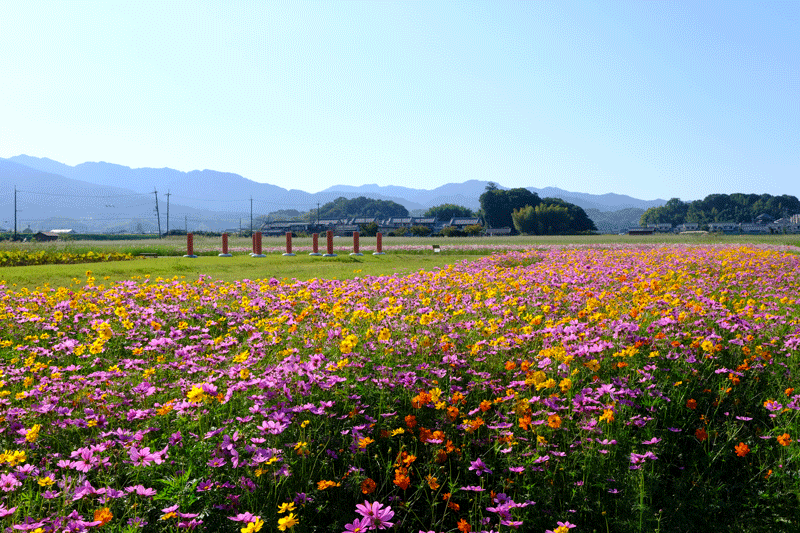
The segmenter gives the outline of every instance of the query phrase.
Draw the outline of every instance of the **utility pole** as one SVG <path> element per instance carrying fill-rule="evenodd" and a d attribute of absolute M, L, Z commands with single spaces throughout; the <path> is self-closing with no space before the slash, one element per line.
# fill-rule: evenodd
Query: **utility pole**
<path fill-rule="evenodd" d="M 188 233 L 188 215 L 185 215 L 185 233 L 189 234 Z"/>
<path fill-rule="evenodd" d="M 154 191 L 156 202 L 156 209 L 158 226 L 158 230 L 159 240 L 161 237 L 160 215 L 159 211 L 157 195 L 157 191 L 154 187 Z"/>
<path fill-rule="evenodd" d="M 253 200 L 251 195 L 250 200 L 250 232 L 252 236 L 253 230 Z"/>
<path fill-rule="evenodd" d="M 166 230 L 167 236 L 169 233 L 169 197 L 171 194 L 168 189 L 168 193 L 166 193 L 167 199 L 167 203 L 166 222 Z"/>
<path fill-rule="evenodd" d="M 16 185 L 14 188 L 14 240 L 18 239 L 17 238 L 17 194 Z"/>
<path fill-rule="evenodd" d="M 318 201 L 317 206 L 317 227 L 319 224 L 319 214 L 320 204 Z"/>

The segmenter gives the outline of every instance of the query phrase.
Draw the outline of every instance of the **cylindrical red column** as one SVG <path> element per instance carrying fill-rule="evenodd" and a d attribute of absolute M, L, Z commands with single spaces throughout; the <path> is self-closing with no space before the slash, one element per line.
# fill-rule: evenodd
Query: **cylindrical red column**
<path fill-rule="evenodd" d="M 327 254 L 329 255 L 333 255 L 333 231 L 328 229 L 327 234 Z"/>
<path fill-rule="evenodd" d="M 256 234 L 254 231 L 251 235 L 252 247 L 252 253 L 255 254 L 257 253 L 256 244 Z"/>
<path fill-rule="evenodd" d="M 360 252 L 359 247 L 359 236 L 360 236 L 358 231 L 354 231 L 353 234 L 353 251 L 356 255 Z"/>
<path fill-rule="evenodd" d="M 194 255 L 193 252 L 193 234 L 188 232 L 187 237 L 187 255 L 190 256 Z"/>
<path fill-rule="evenodd" d="M 294 255 L 292 252 L 292 233 L 290 232 L 286 232 L 286 253 L 283 255 Z"/>
<path fill-rule="evenodd" d="M 256 232 L 256 251 L 257 255 L 262 255 L 262 234 L 259 230 L 259 232 Z"/>
<path fill-rule="evenodd" d="M 372 253 L 374 254 L 372 255 L 384 255 L 383 251 L 382 250 L 382 233 L 378 232 L 376 235 L 376 251 Z"/>
<path fill-rule="evenodd" d="M 224 254 L 228 254 L 228 234 L 223 232 L 222 237 L 222 253 Z"/>
<path fill-rule="evenodd" d="M 313 253 L 319 253 L 318 248 L 319 233 L 313 233 L 312 238 L 312 245 Z"/>

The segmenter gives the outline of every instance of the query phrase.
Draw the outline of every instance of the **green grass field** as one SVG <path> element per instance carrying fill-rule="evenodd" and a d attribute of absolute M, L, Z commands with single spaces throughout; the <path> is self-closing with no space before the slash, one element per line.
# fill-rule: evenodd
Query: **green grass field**
<path fill-rule="evenodd" d="M 230 258 L 208 257 L 202 256 L 194 259 L 179 257 L 162 257 L 113 262 L 71 265 L 43 265 L 8 267 L 0 269 L 0 279 L 10 286 L 33 288 L 45 286 L 54 287 L 83 285 L 86 280 L 86 271 L 91 272 L 97 283 L 101 284 L 131 279 L 168 279 L 176 277 L 195 281 L 201 274 L 225 281 L 282 278 L 305 280 L 316 278 L 333 279 L 350 279 L 358 277 L 409 273 L 418 270 L 429 270 L 466 259 L 475 259 L 475 254 L 421 254 L 393 253 L 378 257 L 370 254 L 358 258 L 340 254 L 335 258 L 310 257 L 306 254 L 288 257 L 277 254 L 270 254 L 263 258 L 253 258 L 248 255 L 238 255 Z"/>
<path fill-rule="evenodd" d="M 352 239 L 340 238 L 334 240 L 336 258 L 308 257 L 312 238 L 295 238 L 292 244 L 296 257 L 283 257 L 281 253 L 285 248 L 285 238 L 262 238 L 263 258 L 250 258 L 251 238 L 231 237 L 228 244 L 233 258 L 220 258 L 216 256 L 221 250 L 221 237 L 194 237 L 194 251 L 199 257 L 195 259 L 181 257 L 186 253 L 186 237 L 169 237 L 164 239 L 117 241 L 60 241 L 45 243 L 0 243 L 0 250 L 59 251 L 66 253 L 83 253 L 94 251 L 140 254 L 158 254 L 157 258 L 137 259 L 131 262 L 94 263 L 89 265 L 44 265 L 0 268 L 0 279 L 11 285 L 32 288 L 46 285 L 51 287 L 66 286 L 84 282 L 88 269 L 99 283 L 148 277 L 152 279 L 182 277 L 195 280 L 202 274 L 221 280 L 284 278 L 306 280 L 315 278 L 330 279 L 349 279 L 371 275 L 401 274 L 430 269 L 508 249 L 542 246 L 577 246 L 635 244 L 702 244 L 749 243 L 800 248 L 800 235 L 752 236 L 705 235 L 697 236 L 663 235 L 639 236 L 598 235 L 594 236 L 538 236 L 455 238 L 431 238 L 387 237 L 382 240 L 387 255 L 377 257 L 372 255 L 376 244 L 376 238 L 361 238 L 362 257 L 351 257 Z M 440 253 L 433 253 L 433 245 L 439 245 Z M 320 240 L 320 250 L 325 252 L 325 242 Z"/>

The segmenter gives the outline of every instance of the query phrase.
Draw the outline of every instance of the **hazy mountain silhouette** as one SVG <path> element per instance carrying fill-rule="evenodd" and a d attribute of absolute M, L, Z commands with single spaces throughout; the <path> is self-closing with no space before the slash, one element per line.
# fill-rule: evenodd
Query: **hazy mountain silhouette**
<path fill-rule="evenodd" d="M 191 219 L 193 229 L 217 230 L 237 228 L 242 219 L 246 228 L 249 224 L 251 209 L 254 217 L 281 210 L 295 209 L 301 212 L 306 212 L 342 196 L 348 198 L 363 196 L 397 202 L 412 211 L 449 203 L 479 210 L 479 197 L 486 189 L 489 181 L 469 180 L 462 183 L 449 183 L 431 190 L 394 186 L 363 185 L 359 186 L 337 185 L 315 194 L 295 189 L 289 190 L 270 184 L 256 182 L 236 174 L 209 170 L 180 171 L 169 168 L 133 168 L 105 162 L 89 162 L 71 166 L 49 159 L 21 155 L 0 160 L 0 184 L 5 192 L 0 203 L 1 208 L 13 218 L 13 186 L 22 191 L 18 196 L 18 218 L 33 221 L 57 218 L 80 220 L 88 227 L 107 227 L 116 220 L 135 218 L 144 221 L 145 226 L 155 225 L 155 189 L 158 193 L 161 219 L 165 219 L 167 200 L 170 205 L 170 228 L 189 226 Z M 553 187 L 527 188 L 541 197 L 555 197 L 597 212 L 610 212 L 625 209 L 645 209 L 665 204 L 664 200 L 643 200 L 612 193 L 600 195 L 567 191 Z M 4 215 L 2 225 L 9 226 Z"/>

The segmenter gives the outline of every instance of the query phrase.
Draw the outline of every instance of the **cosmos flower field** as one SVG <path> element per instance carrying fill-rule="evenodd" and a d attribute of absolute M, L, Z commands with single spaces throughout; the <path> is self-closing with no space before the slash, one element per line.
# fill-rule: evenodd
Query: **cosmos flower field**
<path fill-rule="evenodd" d="M 151 280 L 100 285 L 88 271 L 84 287 L 32 290 L 0 286 L 0 527 L 8 531 L 64 531 L 359 532 L 385 530 L 408 532 L 527 531 L 794 531 L 800 521 L 800 378 L 800 255 L 761 247 L 668 245 L 660 246 L 553 247 L 500 253 L 429 272 L 348 280 Z"/>

